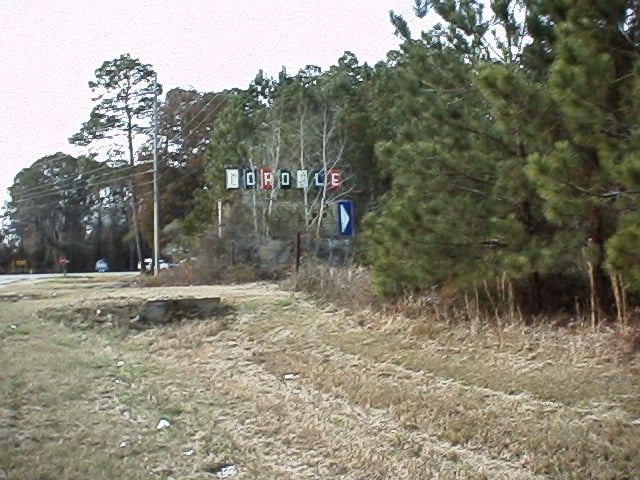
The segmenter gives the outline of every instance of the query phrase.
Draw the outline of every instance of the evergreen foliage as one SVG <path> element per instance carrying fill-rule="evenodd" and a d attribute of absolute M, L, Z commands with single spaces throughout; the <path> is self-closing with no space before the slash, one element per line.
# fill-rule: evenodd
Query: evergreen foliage
<path fill-rule="evenodd" d="M 10 191 L 12 199 L 8 206 L 10 221 L 8 231 L 11 242 L 19 248 L 21 257 L 28 261 L 29 268 L 37 271 L 58 270 L 58 258 L 66 258 L 69 262 L 68 271 L 84 271 L 93 269 L 96 259 L 105 257 L 115 269 L 126 269 L 127 249 L 123 250 L 122 239 L 128 228 L 124 201 L 118 193 L 123 177 L 118 168 L 110 168 L 89 158 L 77 158 L 59 153 L 38 160 L 30 167 L 23 170 L 18 174 Z"/>
<path fill-rule="evenodd" d="M 395 72 L 400 92 L 393 103 L 410 118 L 395 125 L 395 139 L 379 143 L 379 152 L 393 183 L 383 200 L 382 215 L 369 218 L 372 265 L 382 291 L 391 294 L 441 284 L 476 288 L 504 275 L 526 287 L 534 310 L 543 308 L 541 293 L 545 288 L 560 295 L 578 285 L 590 285 L 590 293 L 583 289 L 583 300 L 591 296 L 591 306 L 597 314 L 612 309 L 612 288 L 607 278 L 622 278 L 626 289 L 638 289 L 637 259 L 637 161 L 634 157 L 637 105 L 638 39 L 636 10 L 630 2 L 491 2 L 492 19 L 482 20 L 488 10 L 476 2 L 433 1 L 417 3 L 418 13 L 436 12 L 443 22 L 413 41 L 400 20 L 397 27 L 406 38 L 402 62 Z M 560 278 L 570 279 L 571 285 L 557 284 Z"/>

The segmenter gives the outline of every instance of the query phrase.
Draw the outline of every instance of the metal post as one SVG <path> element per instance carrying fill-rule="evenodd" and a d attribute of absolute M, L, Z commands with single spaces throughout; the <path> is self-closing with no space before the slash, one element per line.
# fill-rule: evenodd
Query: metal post
<path fill-rule="evenodd" d="M 223 202 L 220 198 L 218 201 L 218 238 L 222 238 L 223 234 L 223 211 L 222 213 L 223 206 Z"/>
<path fill-rule="evenodd" d="M 154 80 L 153 85 L 154 93 L 153 116 L 153 186 L 154 192 L 153 196 L 154 200 L 154 215 L 153 219 L 154 235 L 153 259 L 154 271 L 154 275 L 159 275 L 159 256 L 160 252 L 159 229 L 159 174 L 157 148 L 157 79 L 157 73 L 154 73 Z"/>

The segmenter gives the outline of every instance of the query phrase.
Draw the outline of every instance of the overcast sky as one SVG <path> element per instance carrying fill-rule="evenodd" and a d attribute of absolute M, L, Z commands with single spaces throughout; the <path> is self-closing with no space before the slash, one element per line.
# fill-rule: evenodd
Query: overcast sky
<path fill-rule="evenodd" d="M 403 14 L 415 31 L 419 31 L 419 20 L 412 15 L 413 0 L 148 0 L 0 0 L 0 207 L 8 198 L 6 191 L 19 171 L 45 156 L 59 152 L 77 155 L 83 152 L 66 141 L 89 117 L 92 106 L 88 82 L 95 78 L 94 72 L 103 62 L 127 53 L 154 67 L 165 92 L 175 87 L 194 88 L 201 92 L 222 90 L 233 87 L 246 88 L 260 68 L 269 76 L 276 76 L 283 65 L 291 75 L 309 63 L 327 69 L 347 50 L 352 51 L 360 61 L 372 64 L 385 58 L 387 52 L 398 47 L 399 41 L 389 20 L 389 10 Z"/>

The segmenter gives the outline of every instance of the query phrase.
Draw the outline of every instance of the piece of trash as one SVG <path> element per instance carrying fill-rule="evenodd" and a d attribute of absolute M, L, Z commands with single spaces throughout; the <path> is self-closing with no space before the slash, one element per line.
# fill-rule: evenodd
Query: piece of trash
<path fill-rule="evenodd" d="M 166 419 L 162 418 L 158 423 L 156 427 L 157 430 L 163 430 L 171 426 L 170 422 Z"/>
<path fill-rule="evenodd" d="M 225 463 L 219 463 L 217 462 L 210 465 L 203 470 L 208 473 L 215 474 L 219 478 L 228 478 L 233 476 L 237 474 L 238 472 L 237 466 L 235 464 Z"/>
<path fill-rule="evenodd" d="M 119 446 L 120 448 L 124 448 L 128 446 L 129 444 L 128 440 L 122 440 L 124 441 L 120 442 Z"/>
<path fill-rule="evenodd" d="M 216 472 L 215 472 L 217 477 L 222 479 L 231 477 L 237 474 L 238 473 L 236 465 L 228 465 L 223 467 Z"/>
<path fill-rule="evenodd" d="M 143 330 L 149 327 L 140 315 L 136 315 L 136 316 L 128 320 L 128 327 L 138 330 Z"/>
<path fill-rule="evenodd" d="M 125 364 L 126 363 L 122 360 L 118 360 L 116 363 L 116 366 L 119 368 L 124 366 Z"/>
<path fill-rule="evenodd" d="M 116 378 L 115 381 L 116 384 L 123 384 L 125 383 L 122 379 L 118 378 Z"/>
<path fill-rule="evenodd" d="M 96 316 L 100 316 L 102 312 L 100 308 L 99 307 L 96 311 Z"/>
<path fill-rule="evenodd" d="M 190 448 L 183 450 L 182 453 L 183 456 L 192 456 L 195 454 L 195 450 L 193 448 Z"/>
<path fill-rule="evenodd" d="M 298 378 L 298 374 L 294 373 L 288 373 L 283 375 L 283 379 L 286 380 L 294 380 Z"/>
<path fill-rule="evenodd" d="M 18 327 L 18 325 L 14 324 L 13 324 L 9 327 L 12 329 L 17 329 Z"/>

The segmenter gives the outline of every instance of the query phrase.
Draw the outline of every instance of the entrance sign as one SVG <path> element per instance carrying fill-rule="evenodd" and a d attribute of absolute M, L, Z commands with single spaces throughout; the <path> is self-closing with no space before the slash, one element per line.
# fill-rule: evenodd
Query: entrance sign
<path fill-rule="evenodd" d="M 279 188 L 284 189 L 290 189 L 292 184 L 291 172 L 285 169 L 283 169 L 279 171 Z"/>
<path fill-rule="evenodd" d="M 239 169 L 226 169 L 226 189 L 240 189 L 240 173 Z"/>
<path fill-rule="evenodd" d="M 332 169 L 328 170 L 320 169 L 307 170 L 303 169 L 292 171 L 285 169 L 257 168 L 252 167 L 248 168 L 225 168 L 226 186 L 227 190 L 240 189 L 260 189 L 269 190 L 277 188 L 284 189 L 294 188 L 294 178 L 295 180 L 295 188 L 305 190 L 312 187 L 318 190 L 325 188 L 332 191 L 341 189 L 343 181 L 343 171 L 339 169 Z"/>
<path fill-rule="evenodd" d="M 322 189 L 325 185 L 325 174 L 324 170 L 314 170 L 313 173 L 313 186 L 317 189 Z"/>
<path fill-rule="evenodd" d="M 337 208 L 338 230 L 339 234 L 345 236 L 354 236 L 354 215 L 353 202 L 350 200 L 345 200 L 337 202 Z"/>
<path fill-rule="evenodd" d="M 274 180 L 273 170 L 269 169 L 261 169 L 260 171 L 261 183 L 262 189 L 269 190 L 274 189 L 274 184 L 275 178 Z"/>
<path fill-rule="evenodd" d="M 338 169 L 329 169 L 328 188 L 331 190 L 336 190 L 341 188 L 342 182 L 342 171 Z"/>
<path fill-rule="evenodd" d="M 297 188 L 300 189 L 304 189 L 308 188 L 308 171 L 306 170 L 298 170 L 297 173 Z"/>
<path fill-rule="evenodd" d="M 252 168 L 248 168 L 244 170 L 244 181 L 245 189 L 253 189 L 257 188 L 257 174 L 256 169 Z"/>

